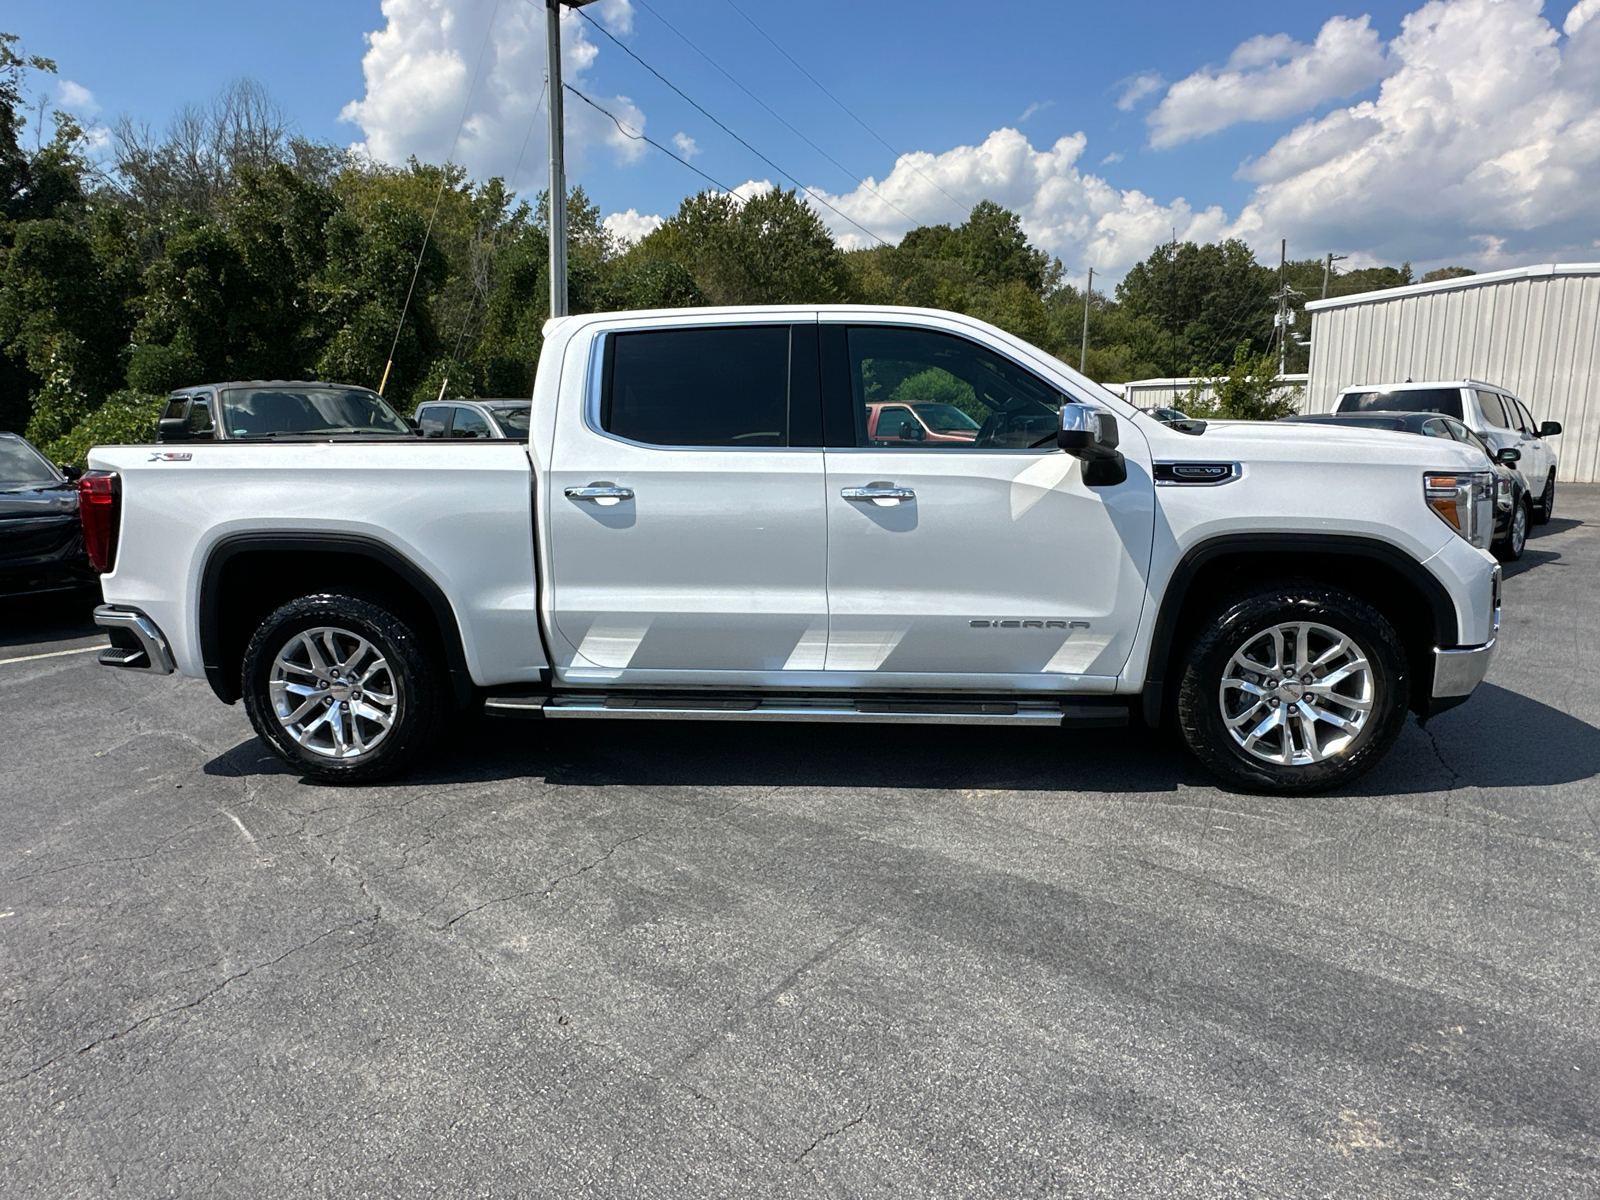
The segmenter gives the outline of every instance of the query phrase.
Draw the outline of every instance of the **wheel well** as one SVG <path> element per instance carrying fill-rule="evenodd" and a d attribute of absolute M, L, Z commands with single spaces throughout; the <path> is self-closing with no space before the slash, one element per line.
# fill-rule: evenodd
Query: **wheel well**
<path fill-rule="evenodd" d="M 288 539 L 245 537 L 214 549 L 203 576 L 200 603 L 200 641 L 206 676 L 217 696 L 230 705 L 240 698 L 242 663 L 250 638 L 268 615 L 292 599 L 327 591 L 358 591 L 389 609 L 413 627 L 448 674 L 458 705 L 465 706 L 473 694 L 459 631 L 444 594 L 419 569 L 388 549 L 341 538 Z"/>
<path fill-rule="evenodd" d="M 1254 547 L 1189 555 L 1174 573 L 1159 615 L 1145 685 L 1144 710 L 1147 723 L 1158 725 L 1174 698 L 1164 684 L 1176 678 L 1183 653 L 1203 620 L 1229 596 L 1272 580 L 1295 579 L 1311 580 L 1348 592 L 1372 606 L 1390 622 L 1405 648 L 1412 682 L 1412 707 L 1421 713 L 1431 694 L 1434 647 L 1456 645 L 1457 624 L 1453 605 L 1441 585 L 1398 551 L 1377 554 L 1363 546 L 1322 550 Z"/>

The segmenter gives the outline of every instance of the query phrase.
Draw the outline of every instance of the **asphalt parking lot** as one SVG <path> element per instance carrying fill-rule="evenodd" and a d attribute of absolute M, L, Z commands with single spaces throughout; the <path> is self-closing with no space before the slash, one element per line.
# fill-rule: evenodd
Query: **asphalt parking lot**
<path fill-rule="evenodd" d="M 0 1189 L 5 1196 L 765 1196 L 1562 1197 L 1600 1194 L 1600 650 L 1600 488 L 1563 488 L 1559 514 L 1507 573 L 1502 645 L 1487 683 L 1467 706 L 1406 730 L 1392 756 L 1348 794 L 1285 801 L 1225 792 L 1162 740 L 1141 732 L 481 723 L 407 782 L 343 791 L 285 774 L 201 681 L 120 674 L 96 667 L 85 611 L 41 603 L 0 610 Z"/>

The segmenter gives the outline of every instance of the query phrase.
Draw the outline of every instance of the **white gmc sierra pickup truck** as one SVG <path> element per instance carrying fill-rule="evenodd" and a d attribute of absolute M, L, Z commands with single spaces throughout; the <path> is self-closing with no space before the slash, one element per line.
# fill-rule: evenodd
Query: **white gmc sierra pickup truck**
<path fill-rule="evenodd" d="M 361 781 L 399 770 L 430 745 L 454 709 L 554 719 L 686 719 L 1097 726 L 1168 723 L 1222 779 L 1246 788 L 1299 793 L 1344 784 L 1387 752 L 1410 709 L 1425 717 L 1465 699 L 1485 674 L 1498 629 L 1499 571 L 1488 551 L 1492 480 L 1478 451 L 1436 439 L 1293 424 L 1159 424 L 1033 346 L 961 314 L 912 309 L 804 306 L 591 314 L 550 321 L 533 391 L 530 442 L 423 440 L 391 431 L 96 448 L 80 492 L 86 542 L 102 573 L 108 666 L 206 677 L 222 702 L 242 700 L 257 733 L 295 770 L 324 781 Z"/>

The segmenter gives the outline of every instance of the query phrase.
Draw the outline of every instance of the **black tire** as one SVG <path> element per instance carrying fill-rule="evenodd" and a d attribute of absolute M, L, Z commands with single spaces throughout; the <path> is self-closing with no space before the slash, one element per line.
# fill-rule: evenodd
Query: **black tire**
<path fill-rule="evenodd" d="M 1280 581 L 1228 599 L 1199 624 L 1181 669 L 1177 705 L 1179 730 L 1192 753 L 1221 780 L 1248 790 L 1282 794 L 1306 794 L 1343 786 L 1367 771 L 1389 750 L 1402 728 L 1411 696 L 1406 654 L 1390 623 L 1371 606 L 1353 596 L 1319 583 Z M 1305 749 L 1307 722 L 1299 705 L 1279 697 L 1299 697 L 1308 690 L 1298 679 L 1279 680 L 1273 672 L 1239 670 L 1240 685 L 1224 690 L 1225 672 L 1237 655 L 1249 654 L 1252 663 L 1273 657 L 1270 630 L 1290 624 L 1307 627 L 1305 659 L 1313 661 L 1337 644 L 1320 629 L 1347 639 L 1350 649 L 1320 671 L 1331 679 L 1341 663 L 1366 662 L 1368 668 L 1328 685 L 1313 683 L 1312 688 L 1328 688 L 1304 703 L 1320 718 L 1308 721 L 1315 747 Z M 1337 744 L 1344 735 L 1331 720 L 1360 721 L 1359 712 L 1337 702 L 1352 697 L 1370 705 L 1357 731 L 1342 745 Z M 1261 734 L 1258 725 L 1240 725 L 1247 732 L 1236 738 L 1227 721 L 1252 721 L 1257 713 L 1280 723 Z M 1256 753 L 1242 744 L 1257 733 Z M 1245 689 L 1260 687 L 1260 699 Z"/>
<path fill-rule="evenodd" d="M 1544 489 L 1532 515 L 1534 524 L 1541 525 L 1547 524 L 1552 517 L 1555 499 L 1556 483 L 1555 473 L 1553 469 L 1549 474 Z"/>
<path fill-rule="evenodd" d="M 1507 535 L 1491 544 L 1491 550 L 1501 562 L 1514 562 L 1520 560 L 1525 549 L 1528 531 L 1533 519 L 1530 505 L 1525 497 L 1519 497 L 1509 522 Z"/>
<path fill-rule="evenodd" d="M 244 657 L 242 687 L 246 710 L 255 731 L 276 755 L 297 772 L 325 783 L 359 783 L 392 775 L 411 765 L 431 745 L 447 711 L 444 672 L 412 625 L 374 599 L 358 595 L 331 593 L 298 598 L 275 610 L 254 633 Z M 297 722 L 275 702 L 274 678 L 281 703 L 307 706 Z M 356 659 L 357 639 L 365 642 L 372 652 Z M 388 716 L 388 726 L 363 714 Z M 321 663 L 309 653 L 307 642 L 316 647 Z"/>

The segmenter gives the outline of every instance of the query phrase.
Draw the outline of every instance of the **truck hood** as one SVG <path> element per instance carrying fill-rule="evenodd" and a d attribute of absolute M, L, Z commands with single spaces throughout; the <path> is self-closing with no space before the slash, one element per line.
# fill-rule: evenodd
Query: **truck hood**
<path fill-rule="evenodd" d="M 1202 461 L 1234 459 L 1243 462 L 1273 461 L 1333 464 L 1399 464 L 1446 471 L 1491 470 L 1490 464 L 1476 448 L 1407 432 L 1285 422 L 1209 421 L 1202 435 L 1185 434 L 1152 420 L 1140 423 L 1156 460 Z"/>

